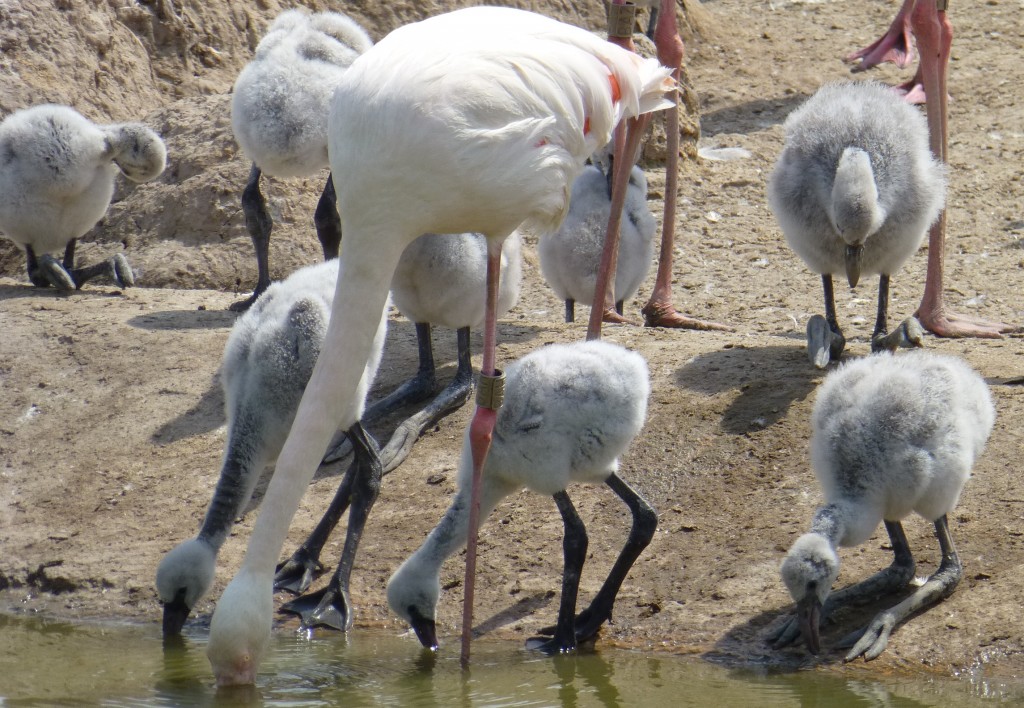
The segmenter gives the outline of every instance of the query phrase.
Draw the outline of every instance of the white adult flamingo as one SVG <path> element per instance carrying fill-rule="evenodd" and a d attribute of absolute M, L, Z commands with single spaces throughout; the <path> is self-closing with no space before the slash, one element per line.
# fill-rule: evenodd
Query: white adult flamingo
<path fill-rule="evenodd" d="M 374 320 L 384 306 L 392 275 L 403 249 L 422 233 L 482 232 L 488 239 L 488 302 L 482 372 L 494 378 L 496 278 L 502 241 L 524 221 L 545 230 L 555 227 L 565 214 L 571 184 L 589 155 L 609 140 L 619 120 L 666 107 L 665 94 L 673 88 L 669 70 L 595 37 L 590 32 L 529 12 L 505 8 L 475 7 L 448 13 L 397 29 L 354 62 L 336 90 L 329 118 L 329 152 L 345 237 L 345 253 L 324 348 L 329 354 L 319 358 L 269 487 L 242 566 L 220 599 L 212 620 L 208 654 L 219 684 L 252 684 L 270 635 L 274 567 L 294 513 L 334 429 L 355 423 L 363 411 L 355 389 L 369 354 Z M 485 399 L 478 407 L 471 431 L 475 480 L 479 474 L 494 425 L 496 402 Z"/>
<path fill-rule="evenodd" d="M 947 74 L 953 34 L 947 11 L 948 0 L 905 0 L 887 33 L 874 44 L 847 57 L 847 61 L 859 61 L 854 71 L 867 69 L 883 61 L 895 61 L 902 66 L 908 62 L 909 45 L 908 28 L 916 39 L 920 60 L 918 71 L 909 84 L 899 88 L 907 90 L 908 101 L 920 99 L 923 90 L 926 105 L 931 149 L 936 158 L 948 164 L 948 111 Z M 943 272 L 946 225 L 945 210 L 929 231 L 929 244 L 925 290 L 916 315 L 923 326 L 938 336 L 998 338 L 1004 333 L 1020 330 L 1017 326 L 952 313 L 946 309 L 943 293 Z"/>

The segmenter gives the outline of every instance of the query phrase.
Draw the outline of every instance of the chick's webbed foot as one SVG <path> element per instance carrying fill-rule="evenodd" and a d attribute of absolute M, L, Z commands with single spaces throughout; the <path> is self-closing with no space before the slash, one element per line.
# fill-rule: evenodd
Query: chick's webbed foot
<path fill-rule="evenodd" d="M 332 583 L 319 591 L 301 596 L 281 606 L 279 611 L 299 615 L 303 628 L 324 627 L 346 632 L 351 627 L 353 620 L 353 615 L 348 592 Z"/>

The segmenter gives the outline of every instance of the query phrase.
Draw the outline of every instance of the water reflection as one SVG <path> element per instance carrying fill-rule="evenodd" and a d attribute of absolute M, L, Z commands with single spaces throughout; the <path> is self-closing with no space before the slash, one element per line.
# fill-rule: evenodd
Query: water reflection
<path fill-rule="evenodd" d="M 978 679 L 959 680 L 930 677 L 873 680 L 812 671 L 773 673 L 750 669 L 727 669 L 698 659 L 610 650 L 547 658 L 510 644 L 481 641 L 474 645 L 474 664 L 464 671 L 455 650 L 427 652 L 412 638 L 358 631 L 348 634 L 277 633 L 255 688 L 216 690 L 205 654 L 206 630 L 197 629 L 177 641 L 161 643 L 158 625 L 74 625 L 0 616 L 0 705 L 79 703 L 118 706 L 331 706 L 514 707 L 547 706 L 616 708 L 636 705 L 808 707 L 883 706 L 977 706 L 1024 701 L 1024 684 L 1003 682 L 987 697 L 978 694 Z"/>

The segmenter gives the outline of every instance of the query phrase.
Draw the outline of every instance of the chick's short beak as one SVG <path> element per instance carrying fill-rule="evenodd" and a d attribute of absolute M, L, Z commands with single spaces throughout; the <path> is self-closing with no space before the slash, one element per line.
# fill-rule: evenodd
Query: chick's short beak
<path fill-rule="evenodd" d="M 808 648 L 814 655 L 821 652 L 820 633 L 819 628 L 820 624 L 822 604 L 816 595 L 810 593 L 797 603 L 797 616 L 801 633 Z"/>
<path fill-rule="evenodd" d="M 863 253 L 863 245 L 858 245 L 854 246 L 847 246 L 845 250 L 845 268 L 848 281 L 851 288 L 856 287 L 859 281 L 861 270 L 861 261 Z"/>

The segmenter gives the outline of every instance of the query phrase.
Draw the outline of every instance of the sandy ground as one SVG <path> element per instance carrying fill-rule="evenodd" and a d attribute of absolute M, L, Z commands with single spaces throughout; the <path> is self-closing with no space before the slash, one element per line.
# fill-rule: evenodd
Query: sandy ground
<path fill-rule="evenodd" d="M 622 472 L 660 511 L 660 529 L 620 592 L 614 623 L 602 632 L 600 643 L 699 655 L 727 663 L 842 668 L 838 651 L 811 660 L 802 648 L 773 652 L 764 641 L 792 607 L 777 570 L 787 547 L 805 529 L 820 498 L 807 459 L 810 409 L 823 374 L 810 367 L 803 349 L 803 325 L 822 308 L 819 282 L 787 248 L 765 202 L 765 181 L 780 148 L 784 117 L 823 81 L 848 74 L 838 57 L 871 41 L 884 30 L 896 9 L 895 2 L 755 2 L 721 0 L 705 3 L 705 35 L 688 47 L 688 69 L 701 104 L 702 147 L 743 147 L 751 157 L 732 161 L 701 160 L 684 165 L 678 197 L 675 300 L 680 309 L 734 326 L 733 332 L 658 331 L 632 326 L 608 326 L 605 337 L 640 351 L 650 363 L 653 389 L 646 429 L 622 461 Z M 225 310 L 239 293 L 142 287 L 120 292 L 98 283 L 66 298 L 32 288 L 19 276 L 0 281 L 0 610 L 68 618 L 126 618 L 156 623 L 161 615 L 152 582 L 161 555 L 196 531 L 217 478 L 225 437 L 218 363 L 235 316 Z M 998 412 L 995 430 L 950 522 L 966 571 L 956 594 L 897 629 L 884 656 L 858 671 L 1020 674 L 1024 641 L 1019 620 L 1024 580 L 1024 494 L 1018 488 L 1024 365 L 1020 339 L 951 341 L 928 336 L 927 349 L 965 357 L 991 384 Z M 951 181 L 945 293 L 954 309 L 1008 322 L 1024 322 L 1018 284 L 1022 265 L 1021 110 L 1013 77 L 1022 39 L 1019 2 L 966 0 L 951 9 L 957 33 L 951 69 Z M 484 529 L 476 610 L 477 628 L 487 638 L 520 641 L 555 618 L 561 561 L 561 524 L 553 503 L 525 492 L 503 502 Z M 405 464 L 387 478 L 367 528 L 351 582 L 358 625 L 405 630 L 385 606 L 384 587 L 389 574 L 437 522 L 454 489 L 454 470 L 469 410 L 461 410 L 426 434 Z M 543 344 L 582 338 L 586 307 L 575 325 L 562 323 L 562 307 L 540 278 L 534 239 L 528 241 L 523 298 L 499 326 L 500 360 L 511 360 Z M 580 593 L 584 602 L 596 591 L 628 529 L 628 512 L 606 488 L 571 490 L 590 531 L 590 553 Z M 837 306 L 849 340 L 847 357 L 865 356 L 874 315 L 874 279 L 868 279 L 853 293 L 841 287 Z M 374 396 L 388 391 L 415 369 L 414 328 L 395 315 Z M 196 609 L 194 623 L 205 624 L 224 585 L 238 567 L 257 513 L 243 517 L 221 553 L 215 587 Z M 343 470 L 334 465 L 319 472 L 294 521 L 286 553 L 302 540 L 326 506 Z M 864 546 L 842 552 L 841 586 L 889 564 L 888 541 L 882 529 Z M 461 562 L 445 565 L 439 620 L 442 642 L 454 652 L 461 608 Z M 890 314 L 895 322 L 913 313 L 923 291 L 925 248 L 895 278 Z M 930 524 L 916 517 L 905 523 L 921 576 L 936 570 L 939 555 Z M 826 645 L 871 618 L 880 605 L 841 613 L 825 633 Z M 434 339 L 445 377 L 454 371 L 454 337 L 440 332 Z M 652 210 L 662 207 L 664 173 L 650 172 Z M 331 568 L 343 542 L 339 531 L 323 558 Z M 889 66 L 876 75 L 890 83 L 910 75 Z M 637 319 L 654 274 L 627 312 Z"/>

